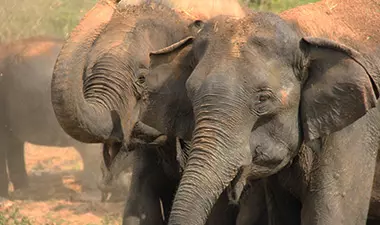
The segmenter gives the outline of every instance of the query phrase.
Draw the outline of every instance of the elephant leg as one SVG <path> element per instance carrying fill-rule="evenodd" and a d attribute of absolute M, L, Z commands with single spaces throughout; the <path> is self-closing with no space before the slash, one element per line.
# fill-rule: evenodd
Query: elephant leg
<path fill-rule="evenodd" d="M 11 181 L 15 190 L 16 190 L 28 187 L 28 177 L 26 169 L 25 161 L 24 148 L 24 142 L 19 140 L 19 139 L 13 137 L 9 137 L 9 146 L 7 149 L 7 162 L 10 181 Z"/>
<path fill-rule="evenodd" d="M 313 163 L 308 193 L 304 197 L 301 219 L 303 225 L 364 225 L 366 222 L 370 201 L 370 197 L 373 183 L 379 142 L 378 137 L 380 133 L 376 123 L 380 120 L 378 115 L 373 121 L 366 116 L 353 124 L 340 131 L 334 133 L 323 139 L 319 149 L 314 150 L 316 156 Z M 374 111 L 369 111 L 369 115 L 373 116 Z"/>
<path fill-rule="evenodd" d="M 160 198 L 162 203 L 162 207 L 164 219 L 164 224 L 167 224 L 170 214 L 173 200 L 175 195 L 176 189 L 179 183 L 179 181 L 175 181 L 167 179 L 166 182 L 163 182 L 164 184 L 160 189 L 161 189 L 160 194 L 161 192 L 161 196 Z"/>
<path fill-rule="evenodd" d="M 9 183 L 7 170 L 6 155 L 6 149 L 5 149 L 3 144 L 4 144 L 3 140 L 0 139 L 0 161 L 0 197 L 4 197 L 7 198 L 8 196 L 8 187 Z"/>
<path fill-rule="evenodd" d="M 268 225 L 268 217 L 266 197 L 264 181 L 262 179 L 257 181 L 249 181 L 244 190 L 239 201 L 239 212 L 236 221 L 236 225 Z"/>
<path fill-rule="evenodd" d="M 239 211 L 238 206 L 233 204 L 229 204 L 229 200 L 228 195 L 226 191 L 224 191 L 220 196 L 212 209 L 207 221 L 206 225 L 235 225 L 236 223 L 236 219 Z"/>
<path fill-rule="evenodd" d="M 154 155 L 152 151 L 142 149 L 140 150 L 133 151 L 129 157 L 134 157 L 132 168 L 132 174 L 130 188 L 126 202 L 123 218 L 123 225 L 163 225 L 164 223 L 160 202 L 160 193 L 158 193 L 160 188 L 160 180 L 163 174 L 157 159 Z"/>
<path fill-rule="evenodd" d="M 268 225 L 300 225 L 301 223 L 300 218 L 301 220 L 301 203 L 293 196 L 286 190 L 280 184 L 276 175 L 270 177 L 263 180 L 264 187 L 265 191 L 265 196 L 268 215 Z"/>
<path fill-rule="evenodd" d="M 380 224 L 380 221 L 378 220 L 376 220 L 368 219 L 366 225 L 376 225 Z"/>

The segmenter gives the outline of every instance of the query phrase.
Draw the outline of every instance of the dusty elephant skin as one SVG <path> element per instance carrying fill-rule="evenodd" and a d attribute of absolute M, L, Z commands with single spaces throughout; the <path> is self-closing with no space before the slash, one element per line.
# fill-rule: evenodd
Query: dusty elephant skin
<path fill-rule="evenodd" d="M 167 223 L 168 216 L 177 185 L 179 181 L 177 157 L 182 157 L 177 150 L 176 137 L 189 140 L 194 122 L 191 105 L 186 95 L 184 84 L 187 78 L 182 76 L 172 77 L 173 70 L 162 76 L 148 75 L 149 53 L 161 49 L 198 31 L 197 23 L 182 12 L 175 11 L 161 4 L 148 3 L 139 5 L 118 5 L 118 2 L 99 1 L 95 7 L 85 16 L 64 45 L 56 63 L 52 84 L 52 103 L 59 122 L 66 132 L 78 140 L 90 143 L 104 143 L 110 161 L 116 157 L 119 151 L 130 150 L 132 132 L 139 129 L 144 133 L 151 133 L 150 137 L 157 137 L 156 132 L 141 127 L 146 124 L 166 135 L 168 139 L 157 153 L 149 149 L 137 152 L 137 161 L 133 167 L 132 180 L 123 219 L 123 224 L 160 224 Z M 164 218 L 161 214 L 160 199 L 163 203 Z M 166 162 L 156 164 L 157 157 L 162 161 Z"/>
<path fill-rule="evenodd" d="M 370 50 L 380 43 L 380 37 L 376 32 L 369 38 L 362 33 L 352 35 L 348 32 L 342 37 L 323 29 L 324 23 L 313 25 L 321 28 L 318 34 L 294 23 L 294 19 L 283 16 L 286 20 L 274 14 L 256 12 L 241 19 L 225 16 L 218 16 L 206 22 L 203 28 L 192 42 L 188 41 L 160 55 L 154 54 L 152 60 L 158 62 L 155 67 L 166 64 L 169 58 L 185 53 L 180 49 L 185 49 L 194 60 L 179 61 L 184 68 L 193 66 L 193 70 L 186 83 L 186 90 L 194 108 L 195 124 L 190 155 L 173 204 L 169 224 L 204 224 L 217 198 L 232 181 L 238 184 L 249 179 L 256 179 L 268 177 L 281 171 L 278 176 L 286 176 L 282 169 L 294 160 L 304 160 L 307 165 L 302 165 L 294 171 L 294 179 L 301 173 L 307 177 L 291 188 L 291 193 L 302 203 L 302 210 L 295 202 L 295 224 L 365 224 L 370 203 L 377 199 L 371 198 L 371 190 L 374 176 L 380 136 L 380 112 L 376 106 L 379 95 L 379 64 L 371 55 Z M 354 2 L 374 11 L 380 7 L 371 1 Z M 275 201 L 277 190 L 269 185 L 265 194 Z M 334 11 L 345 13 L 340 7 L 351 7 L 347 1 L 334 7 Z M 364 10 L 358 14 L 358 18 L 372 17 L 377 15 Z M 350 25 L 332 17 L 330 22 L 346 28 Z M 302 145 L 307 153 L 313 155 L 306 160 L 299 153 Z M 380 25 L 375 23 L 368 24 L 368 30 L 376 31 Z M 275 218 L 270 223 L 280 224 L 290 222 Z M 277 208 L 272 210 L 283 210 L 279 203 Z M 337 18 L 344 18 L 341 13 Z"/>
<path fill-rule="evenodd" d="M 65 133 L 58 123 L 55 116 L 51 105 L 50 92 L 50 85 L 54 64 L 63 43 L 62 40 L 46 37 L 36 37 L 18 41 L 0 46 L 0 196 L 4 197 L 8 197 L 8 179 L 7 168 L 9 173 L 9 177 L 15 189 L 20 189 L 28 186 L 28 180 L 25 168 L 24 155 L 24 142 L 40 145 L 63 147 L 74 146 L 79 152 L 84 162 L 86 177 L 91 176 L 92 170 L 86 167 L 91 165 L 94 169 L 92 162 L 95 154 L 90 157 L 89 150 L 96 151 L 87 145 L 75 140 Z M 96 152 L 100 155 L 100 146 Z M 95 178 L 92 182 L 95 184 Z"/>
<path fill-rule="evenodd" d="M 91 143 L 110 142 L 114 141 L 128 143 L 131 133 L 143 110 L 146 98 L 145 85 L 145 76 L 148 72 L 149 60 L 149 52 L 162 48 L 190 34 L 189 21 L 184 21 L 183 16 L 163 6 L 146 4 L 133 6 L 118 7 L 117 2 L 99 1 L 95 7 L 86 15 L 72 33 L 60 52 L 54 71 L 52 83 L 52 102 L 57 118 L 61 125 L 68 134 L 80 141 Z M 151 14 L 160 18 L 154 18 Z"/>

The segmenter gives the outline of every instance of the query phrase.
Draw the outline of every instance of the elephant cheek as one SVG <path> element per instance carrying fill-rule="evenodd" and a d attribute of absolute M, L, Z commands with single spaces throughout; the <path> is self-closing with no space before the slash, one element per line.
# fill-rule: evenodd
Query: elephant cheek
<path fill-rule="evenodd" d="M 264 145 L 260 145 L 255 147 L 253 161 L 254 165 L 255 164 L 266 166 L 271 166 L 279 165 L 286 157 L 287 159 L 290 152 L 287 148 L 274 144 L 266 144 Z"/>

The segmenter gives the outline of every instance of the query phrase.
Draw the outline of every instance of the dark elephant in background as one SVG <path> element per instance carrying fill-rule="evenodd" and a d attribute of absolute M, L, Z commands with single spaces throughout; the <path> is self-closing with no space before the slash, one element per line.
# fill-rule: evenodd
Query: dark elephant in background
<path fill-rule="evenodd" d="M 175 48 L 169 48 L 151 56 L 152 64 L 170 66 L 180 64 L 186 70 L 193 66 L 192 72 L 186 83 L 187 92 L 193 107 L 195 123 L 190 153 L 172 208 L 169 225 L 204 224 L 215 202 L 228 185 L 244 186 L 247 181 L 268 177 L 270 195 L 276 201 L 276 187 L 271 186 L 272 177 L 277 185 L 283 185 L 296 200 L 291 212 L 294 222 L 289 224 L 365 224 L 369 207 L 374 207 L 378 199 L 371 193 L 380 138 L 380 113 L 377 104 L 379 93 L 379 61 L 373 57 L 371 52 L 380 42 L 379 29 L 379 6 L 371 1 L 347 1 L 335 6 L 330 18 L 325 18 L 326 23 L 297 24 L 297 16 L 311 18 L 310 13 L 297 14 L 292 18 L 284 13 L 283 18 L 271 13 L 254 12 L 242 18 L 219 16 L 209 20 L 195 38 L 189 37 Z M 273 219 L 269 224 L 285 224 L 291 221 Z M 327 10 L 327 3 L 323 1 L 314 10 Z M 350 15 L 353 5 L 362 7 Z M 269 210 L 287 210 L 279 205 Z M 362 33 L 352 32 L 351 27 L 357 27 Z M 170 60 L 179 56 L 185 59 Z M 376 214 L 369 216 L 380 218 Z"/>
<path fill-rule="evenodd" d="M 24 142 L 40 145 L 49 146 L 65 147 L 72 146 L 78 150 L 83 160 L 85 169 L 84 178 L 93 184 L 87 183 L 95 188 L 95 183 L 94 168 L 98 168 L 98 164 L 93 163 L 95 158 L 100 156 L 100 146 L 91 146 L 78 142 L 65 133 L 56 120 L 51 103 L 50 86 L 54 64 L 64 41 L 58 39 L 47 37 L 33 37 L 0 46 L 0 196 L 4 197 L 8 197 L 8 176 L 13 185 L 15 190 L 29 186 L 25 167 L 24 150 Z"/>

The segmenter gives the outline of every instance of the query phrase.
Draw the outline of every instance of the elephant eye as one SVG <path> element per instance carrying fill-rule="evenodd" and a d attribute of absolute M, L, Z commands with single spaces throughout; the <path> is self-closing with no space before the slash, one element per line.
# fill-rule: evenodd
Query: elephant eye
<path fill-rule="evenodd" d="M 138 72 L 137 78 L 136 82 L 139 84 L 144 84 L 146 80 L 146 75 L 147 77 L 148 71 L 145 69 L 140 69 Z"/>
<path fill-rule="evenodd" d="M 257 99 L 257 103 L 262 103 L 269 100 L 269 98 L 270 100 L 273 94 L 269 91 L 263 91 L 259 93 L 258 94 Z"/>
<path fill-rule="evenodd" d="M 260 103 L 268 100 L 270 97 L 269 95 L 260 95 L 258 100 Z"/>
<path fill-rule="evenodd" d="M 255 113 L 256 114 L 260 116 L 268 115 L 272 113 L 275 107 L 274 108 L 273 101 L 273 94 L 272 92 L 267 90 L 262 90 L 264 91 L 261 91 L 256 94 L 254 104 L 252 105 L 252 109 Z"/>
<path fill-rule="evenodd" d="M 145 76 L 139 76 L 137 80 L 138 83 L 141 84 L 145 83 Z"/>

